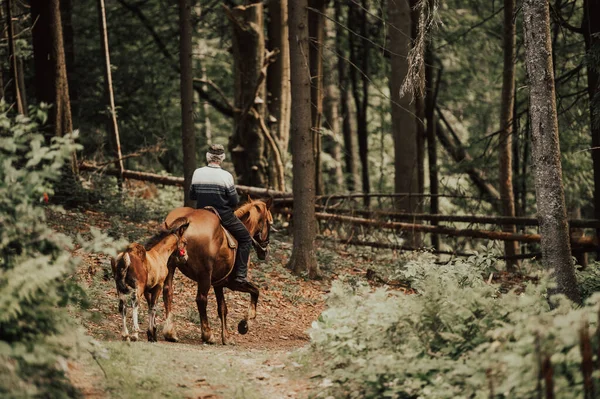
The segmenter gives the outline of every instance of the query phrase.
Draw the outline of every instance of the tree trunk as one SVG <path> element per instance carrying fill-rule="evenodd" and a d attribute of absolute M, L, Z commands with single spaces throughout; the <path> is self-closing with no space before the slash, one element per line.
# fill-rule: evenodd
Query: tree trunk
<path fill-rule="evenodd" d="M 439 184 L 437 158 L 436 127 L 435 109 L 436 95 L 434 87 L 433 67 L 433 46 L 430 42 L 426 47 L 425 62 L 426 96 L 425 107 L 425 115 L 427 122 L 426 134 L 427 143 L 428 166 L 430 189 L 430 214 L 439 214 Z M 431 235 L 431 245 L 436 250 L 440 250 L 440 237 L 437 235 Z M 437 225 L 437 222 L 432 221 L 430 225 Z M 439 85 L 439 81 L 437 81 L 435 85 Z"/>
<path fill-rule="evenodd" d="M 98 0 L 98 7 L 101 38 L 101 46 L 103 53 L 105 69 L 104 67 L 105 98 L 107 98 L 109 103 L 109 121 L 108 125 L 109 129 L 109 141 L 112 145 L 113 154 L 116 159 L 115 166 L 120 173 L 119 179 L 122 187 L 123 183 L 123 173 L 124 167 L 122 157 L 117 117 L 113 89 L 109 47 L 105 5 L 104 0 Z"/>
<path fill-rule="evenodd" d="M 204 120 L 203 127 L 203 134 L 207 145 L 212 144 L 212 132 L 209 109 L 209 103 L 198 96 L 199 102 L 201 106 L 202 115 Z M 198 60 L 198 66 L 201 72 L 201 78 L 203 82 L 207 82 L 208 80 L 206 69 L 206 55 L 207 47 L 206 43 L 204 39 L 199 39 L 198 49 L 199 53 Z M 208 84 L 203 83 L 202 89 L 206 92 L 208 89 Z M 197 6 L 197 14 L 200 15 L 200 8 L 201 7 Z"/>
<path fill-rule="evenodd" d="M 398 0 L 389 2 L 389 22 L 394 28 L 389 30 L 389 42 L 391 62 L 390 84 L 391 98 L 392 128 L 395 146 L 395 192 L 417 193 L 418 189 L 418 175 L 416 126 L 412 102 L 412 95 L 408 93 L 401 97 L 400 93 L 402 84 L 406 76 L 408 69 L 407 56 L 411 46 L 410 39 L 411 29 L 410 8 L 407 0 Z M 395 206 L 398 211 L 417 212 L 420 197 L 398 198 L 395 202 Z M 420 243 L 416 233 L 413 237 L 407 237 L 409 246 L 418 247 Z"/>
<path fill-rule="evenodd" d="M 295 0 L 290 3 L 289 14 L 290 62 L 291 72 L 291 93 L 294 106 L 292 110 L 291 121 L 292 130 L 291 135 L 293 171 L 293 192 L 295 205 L 293 212 L 293 236 L 294 244 L 290 260 L 287 267 L 298 273 L 306 269 L 310 278 L 317 278 L 320 273 L 316 258 L 314 246 L 314 239 L 317 229 L 314 206 L 315 194 L 315 183 L 314 178 L 315 168 L 313 152 L 311 125 L 311 100 L 308 52 L 308 0 Z"/>
<path fill-rule="evenodd" d="M 531 114 L 532 140 L 532 159 L 535 166 L 534 176 L 538 211 L 538 217 L 540 221 L 541 245 L 544 266 L 549 270 L 553 270 L 558 285 L 556 290 L 576 302 L 581 302 L 572 261 L 562 176 L 555 95 L 554 78 L 551 53 L 549 10 L 547 0 L 523 0 L 525 57 L 529 86 L 529 94 Z"/>
<path fill-rule="evenodd" d="M 360 35 L 362 36 L 360 45 L 354 41 L 354 34 L 350 34 L 349 38 L 350 48 L 350 60 L 354 66 L 350 70 L 350 75 L 356 108 L 356 113 L 358 145 L 359 156 L 361 164 L 362 188 L 363 193 L 370 193 L 370 183 L 368 153 L 368 136 L 367 113 L 369 101 L 368 91 L 369 85 L 369 52 L 370 46 L 367 29 L 368 25 L 367 13 L 368 7 L 367 0 L 362 0 L 360 11 L 357 3 L 353 3 L 350 7 L 349 16 L 349 21 L 351 26 L 360 26 Z M 367 208 L 370 204 L 370 197 L 366 196 L 363 203 Z M 358 78 L 359 73 L 356 67 L 360 68 L 360 83 Z"/>
<path fill-rule="evenodd" d="M 31 10 L 32 20 L 36 22 L 32 29 L 33 47 L 35 70 L 35 76 L 36 94 L 38 102 L 43 102 L 54 105 L 49 112 L 49 126 L 53 129 L 45 131 L 48 142 L 54 136 L 61 136 L 73 132 L 69 95 L 62 30 L 62 24 L 59 6 L 59 0 L 31 0 Z M 77 173 L 76 154 L 72 153 L 72 172 Z"/>
<path fill-rule="evenodd" d="M 343 191 L 344 179 L 342 168 L 342 151 L 339 137 L 340 129 L 340 117 L 338 109 L 339 105 L 339 91 L 337 87 L 337 81 L 335 77 L 335 65 L 334 60 L 329 56 L 324 59 L 324 71 L 323 76 L 325 88 L 323 105 L 324 113 L 324 121 L 323 125 L 329 130 L 329 134 L 323 136 L 324 142 L 324 151 L 330 154 L 333 163 L 328 171 L 328 181 L 326 185 L 330 193 Z M 326 30 L 328 39 L 327 44 L 335 42 L 335 31 L 331 25 L 326 22 Z"/>
<path fill-rule="evenodd" d="M 311 85 L 311 114 L 313 141 L 313 148 L 315 160 L 315 182 L 317 194 L 322 194 L 324 189 L 321 154 L 322 152 L 321 125 L 323 110 L 323 46 L 325 27 L 325 19 L 323 15 L 325 11 L 326 0 L 309 0 L 309 7 L 315 10 L 309 10 L 309 49 Z"/>
<path fill-rule="evenodd" d="M 274 62 L 269 66 L 267 76 L 267 87 L 269 95 L 269 114 L 276 119 L 276 127 L 274 134 L 279 146 L 285 165 L 289 144 L 291 104 L 290 85 L 290 68 L 288 32 L 288 0 L 269 0 L 268 4 L 268 8 L 270 19 L 268 26 L 268 41 L 270 50 L 279 49 L 279 54 Z"/>
<path fill-rule="evenodd" d="M 595 218 L 600 217 L 600 71 L 600 62 L 594 66 L 588 64 L 587 68 L 589 105 L 590 111 L 590 127 L 592 139 L 592 154 L 594 174 L 594 198 Z M 597 52 L 600 47 L 600 0 L 584 0 L 583 6 L 584 8 L 582 27 L 586 51 L 588 55 L 593 51 Z M 596 235 L 600 238 L 600 229 L 596 231 Z M 589 57 L 589 62 L 593 62 L 595 58 Z M 600 251 L 597 256 L 600 258 Z"/>
<path fill-rule="evenodd" d="M 503 216 L 510 217 L 515 216 L 515 206 L 512 177 L 512 148 L 513 118 L 515 86 L 515 55 L 516 27 L 514 19 L 515 0 L 504 0 L 504 29 L 503 46 L 504 62 L 501 105 L 499 145 L 499 189 L 501 197 Z M 505 255 L 509 259 L 519 253 L 518 242 L 505 242 Z M 519 265 L 518 260 L 506 260 L 507 271 L 515 272 Z M 516 232 L 516 227 L 512 225 L 504 225 L 503 230 L 509 232 Z"/>
<path fill-rule="evenodd" d="M 425 144 L 426 134 L 425 121 L 426 117 L 425 104 L 425 100 L 418 90 L 414 99 L 415 107 L 415 114 L 417 146 L 418 193 L 424 193 L 424 166 Z M 410 0 L 411 14 L 411 37 L 413 44 L 417 38 L 419 26 L 418 26 L 420 11 L 419 13 L 418 0 Z M 425 81 L 418 86 L 425 87 L 426 83 Z M 421 78 L 426 79 L 425 74 L 421 74 Z M 436 235 L 431 237 L 433 242 L 434 237 L 437 239 Z M 433 202 L 430 207 L 434 207 Z"/>
<path fill-rule="evenodd" d="M 184 177 L 184 192 L 185 196 L 184 205 L 194 207 L 194 201 L 190 200 L 189 195 L 189 190 L 193 174 L 196 167 L 196 156 L 193 114 L 193 98 L 194 94 L 193 87 L 192 54 L 192 33 L 191 10 L 190 0 L 178 0 L 179 12 L 180 38 L 180 83 L 182 126 L 183 171 Z"/>
<path fill-rule="evenodd" d="M 358 190 L 359 175 L 356 157 L 356 147 L 354 139 L 355 135 L 352 124 L 350 93 L 348 74 L 348 61 L 345 54 L 344 40 L 346 33 L 341 24 L 343 22 L 341 6 L 339 1 L 335 1 L 334 5 L 336 25 L 336 51 L 338 55 L 337 60 L 338 79 L 340 90 L 340 102 L 344 148 L 344 157 L 347 189 L 350 193 Z"/>
<path fill-rule="evenodd" d="M 24 107 L 21 94 L 20 79 L 18 74 L 19 70 L 18 65 L 18 60 L 15 51 L 14 38 L 15 34 L 14 29 L 14 24 L 12 18 L 12 6 L 10 0 L 5 0 L 5 7 L 7 30 L 8 48 L 8 52 L 10 84 L 8 88 L 12 95 L 9 101 L 14 101 L 18 114 L 25 114 L 26 107 Z"/>
<path fill-rule="evenodd" d="M 72 2 L 74 0 L 60 0 L 61 17 L 63 26 L 63 36 L 67 76 L 69 80 L 69 92 L 71 104 L 71 108 L 75 126 L 78 126 L 79 110 L 78 79 L 75 64 L 74 33 L 72 19 L 73 9 Z"/>
<path fill-rule="evenodd" d="M 247 185 L 262 187 L 275 186 L 272 182 L 269 186 L 269 163 L 266 157 L 265 144 L 265 137 L 261 129 L 261 120 L 264 124 L 266 109 L 266 85 L 261 76 L 261 72 L 265 59 L 265 50 L 263 28 L 263 9 L 262 2 L 245 6 L 238 6 L 231 10 L 225 9 L 231 22 L 233 31 L 233 42 L 235 107 L 243 111 L 235 114 L 234 133 L 230 140 L 229 147 L 232 153 L 232 158 L 239 183 Z"/>

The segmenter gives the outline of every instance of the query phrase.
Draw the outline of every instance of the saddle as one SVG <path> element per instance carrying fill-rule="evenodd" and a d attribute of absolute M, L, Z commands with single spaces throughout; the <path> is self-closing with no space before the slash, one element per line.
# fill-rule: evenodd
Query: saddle
<path fill-rule="evenodd" d="M 237 249 L 238 244 L 237 241 L 225 227 L 221 224 L 221 228 L 222 228 L 226 237 L 229 248 L 233 249 Z M 221 218 L 218 212 L 215 208 L 211 206 L 204 207 L 204 210 L 205 209 L 212 212 L 221 220 Z"/>
<path fill-rule="evenodd" d="M 224 277 L 216 281 L 211 282 L 213 286 L 218 286 L 223 284 L 228 278 L 234 269 L 235 259 L 237 255 L 237 249 L 238 245 L 237 241 L 225 227 L 221 223 L 221 227 L 225 235 L 227 242 L 228 246 L 233 252 L 233 261 L 229 267 L 228 271 Z M 203 208 L 215 214 L 221 222 L 221 218 L 218 212 L 213 206 L 208 206 Z"/>

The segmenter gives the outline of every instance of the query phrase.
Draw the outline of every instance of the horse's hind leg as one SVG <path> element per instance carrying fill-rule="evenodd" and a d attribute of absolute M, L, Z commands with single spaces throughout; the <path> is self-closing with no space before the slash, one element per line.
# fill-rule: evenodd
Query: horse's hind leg
<path fill-rule="evenodd" d="M 203 342 L 211 344 L 215 344 L 215 341 L 210 328 L 207 313 L 207 309 L 208 293 L 210 289 L 210 279 L 207 281 L 203 281 L 198 283 L 198 287 L 196 299 L 198 309 L 200 317 L 201 326 L 202 334 L 202 338 Z"/>
<path fill-rule="evenodd" d="M 166 279 L 164 283 L 163 294 L 163 299 L 165 310 L 165 321 L 163 325 L 163 334 L 166 340 L 170 342 L 177 342 L 178 340 L 174 325 L 172 318 L 173 281 L 175 271 L 175 267 L 169 266 L 169 272 Z"/>
<path fill-rule="evenodd" d="M 122 327 L 121 336 L 124 341 L 129 341 L 130 339 L 126 321 L 127 311 L 127 306 L 126 302 L 124 298 L 120 298 L 119 301 L 119 311 L 121 315 L 122 319 Z"/>
<path fill-rule="evenodd" d="M 222 344 L 227 346 L 228 342 L 228 336 L 229 336 L 227 328 L 227 315 L 228 311 L 224 296 L 223 287 L 214 287 L 214 289 L 217 301 L 218 312 L 221 322 Z"/>

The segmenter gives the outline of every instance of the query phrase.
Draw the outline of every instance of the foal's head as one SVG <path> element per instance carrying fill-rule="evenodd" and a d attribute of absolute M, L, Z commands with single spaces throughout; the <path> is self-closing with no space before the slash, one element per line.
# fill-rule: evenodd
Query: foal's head
<path fill-rule="evenodd" d="M 250 233 L 257 255 L 260 260 L 264 260 L 268 257 L 270 238 L 270 232 L 272 228 L 273 218 L 270 209 L 273 203 L 272 197 L 265 201 L 261 200 L 252 200 L 248 196 L 248 202 L 237 210 L 236 214 L 244 224 Z"/>
<path fill-rule="evenodd" d="M 156 235 L 149 239 L 144 248 L 148 251 L 155 249 L 163 249 L 163 247 L 158 247 L 167 245 L 167 238 L 172 235 L 176 237 L 176 241 L 172 248 L 168 248 L 172 254 L 178 256 L 183 262 L 187 261 L 187 241 L 184 234 L 189 225 L 188 218 L 182 217 L 175 220 L 169 225 L 165 225 Z"/>

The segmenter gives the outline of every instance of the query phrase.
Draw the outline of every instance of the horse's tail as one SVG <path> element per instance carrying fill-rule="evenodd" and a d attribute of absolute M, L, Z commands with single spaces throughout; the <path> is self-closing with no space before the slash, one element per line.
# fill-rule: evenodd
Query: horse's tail
<path fill-rule="evenodd" d="M 129 293 L 129 288 L 126 283 L 126 278 L 128 269 L 131 264 L 131 259 L 128 250 L 124 252 L 119 254 L 116 259 L 111 259 L 111 262 L 113 270 L 117 288 L 118 294 L 125 294 Z"/>

